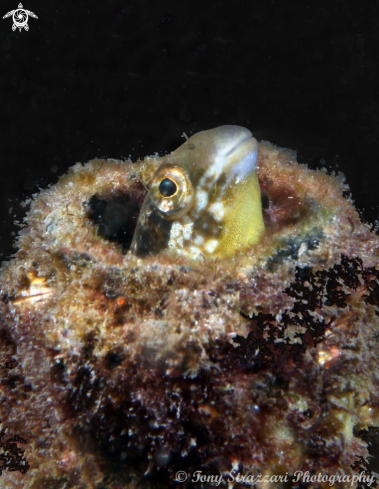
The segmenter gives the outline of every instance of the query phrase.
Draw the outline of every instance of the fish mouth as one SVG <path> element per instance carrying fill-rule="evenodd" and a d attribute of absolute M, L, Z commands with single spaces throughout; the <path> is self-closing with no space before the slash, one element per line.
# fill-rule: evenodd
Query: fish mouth
<path fill-rule="evenodd" d="M 224 172 L 229 174 L 234 177 L 241 179 L 253 173 L 257 167 L 258 147 L 258 143 L 251 133 L 240 140 L 225 154 L 225 163 Z"/>
<path fill-rule="evenodd" d="M 215 151 L 219 156 L 227 157 L 231 154 L 238 148 L 243 145 L 253 137 L 251 131 L 244 127 L 235 125 L 225 125 L 217 128 L 213 130 L 209 131 L 211 138 L 213 139 L 212 144 Z"/>
<path fill-rule="evenodd" d="M 258 151 L 258 142 L 253 136 L 251 131 L 244 127 L 235 125 L 224 125 L 208 132 L 215 157 L 215 167 L 228 176 L 233 177 L 242 178 L 254 172 L 256 168 L 256 164 Z"/>
<path fill-rule="evenodd" d="M 252 134 L 250 134 L 239 140 L 225 155 L 226 158 L 232 157 L 234 153 L 238 152 L 245 144 L 249 142 L 253 139 Z"/>

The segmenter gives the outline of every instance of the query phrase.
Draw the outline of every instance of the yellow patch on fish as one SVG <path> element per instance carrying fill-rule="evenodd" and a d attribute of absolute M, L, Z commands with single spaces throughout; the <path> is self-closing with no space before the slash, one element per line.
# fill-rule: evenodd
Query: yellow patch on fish
<path fill-rule="evenodd" d="M 143 204 L 131 246 L 131 253 L 142 256 L 164 252 L 171 252 L 192 258 L 211 255 L 217 257 L 231 256 L 238 251 L 243 251 L 257 243 L 264 231 L 260 191 L 256 168 L 258 144 L 248 129 L 238 126 L 226 125 L 210 130 L 200 132 L 191 137 L 175 151 L 163 158 L 163 162 L 154 175 L 150 184 L 148 193 Z"/>

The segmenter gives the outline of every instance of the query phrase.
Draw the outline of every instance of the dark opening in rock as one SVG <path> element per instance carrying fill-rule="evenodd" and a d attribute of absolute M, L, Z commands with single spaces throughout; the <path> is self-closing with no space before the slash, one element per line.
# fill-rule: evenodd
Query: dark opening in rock
<path fill-rule="evenodd" d="M 128 193 L 120 193 L 115 195 L 105 196 L 94 195 L 85 203 L 88 218 L 98 226 L 99 234 L 107 240 L 120 244 L 124 253 L 129 250 L 136 226 L 139 214 L 146 192 L 141 183 L 141 188 L 128 189 Z"/>

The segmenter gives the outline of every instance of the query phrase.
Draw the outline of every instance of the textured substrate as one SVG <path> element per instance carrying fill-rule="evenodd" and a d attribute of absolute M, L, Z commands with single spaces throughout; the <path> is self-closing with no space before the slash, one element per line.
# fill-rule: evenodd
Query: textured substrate
<path fill-rule="evenodd" d="M 254 249 L 230 259 L 191 262 L 163 255 L 141 259 L 127 253 L 149 181 L 160 160 L 157 156 L 137 163 L 95 159 L 84 166 L 78 163 L 54 186 L 35 196 L 18 240 L 19 252 L 3 268 L 0 280 L 1 447 L 0 484 L 3 488 L 53 489 L 74 488 L 121 489 L 178 487 L 174 476 L 179 469 L 188 473 L 188 480 L 179 487 L 210 487 L 210 483 L 191 483 L 194 471 L 227 477 L 232 469 L 242 474 L 286 475 L 300 470 L 332 475 L 351 475 L 365 470 L 367 447 L 359 432 L 379 425 L 378 380 L 379 240 L 360 220 L 341 178 L 310 170 L 296 162 L 296 155 L 266 143 L 260 145 L 259 172 L 267 235 Z M 276 483 L 256 487 L 301 488 L 330 487 L 328 483 Z M 334 487 L 352 487 L 347 483 L 336 483 Z"/>

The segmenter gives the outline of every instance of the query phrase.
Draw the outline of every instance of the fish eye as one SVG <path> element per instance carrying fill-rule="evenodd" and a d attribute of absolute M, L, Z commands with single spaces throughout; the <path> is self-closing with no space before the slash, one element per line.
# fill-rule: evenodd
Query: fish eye
<path fill-rule="evenodd" d="M 160 213 L 170 220 L 179 219 L 189 211 L 193 204 L 194 200 L 194 192 L 191 179 L 185 168 L 176 165 L 166 164 L 158 168 L 151 182 L 149 191 L 151 203 L 155 206 Z"/>
<path fill-rule="evenodd" d="M 161 182 L 159 186 L 159 190 L 162 196 L 166 197 L 171 197 L 175 195 L 177 193 L 178 189 L 176 182 L 169 178 L 164 178 Z"/>

